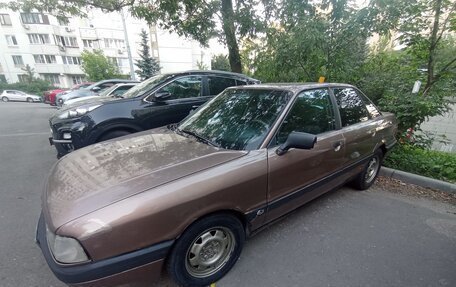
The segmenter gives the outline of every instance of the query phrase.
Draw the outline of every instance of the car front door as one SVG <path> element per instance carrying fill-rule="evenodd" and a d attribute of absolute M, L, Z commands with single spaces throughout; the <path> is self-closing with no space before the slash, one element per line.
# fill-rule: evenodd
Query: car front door
<path fill-rule="evenodd" d="M 335 114 L 335 103 L 331 97 L 328 89 L 315 89 L 301 92 L 297 97 L 293 105 L 278 131 L 268 150 L 268 205 L 266 219 L 267 223 L 327 191 L 333 187 L 342 183 L 344 179 L 340 177 L 344 158 L 344 138 L 338 126 Z M 276 152 L 278 146 L 286 141 L 288 135 L 292 132 L 304 132 L 317 135 L 317 142 L 311 150 L 297 149 L 291 149 L 286 153 L 279 156 Z"/>
<path fill-rule="evenodd" d="M 23 100 L 20 96 L 19 92 L 17 91 L 7 91 L 7 96 L 10 100 L 17 101 L 23 101 Z"/>
<path fill-rule="evenodd" d="M 158 90 L 153 94 L 147 98 L 140 112 L 142 114 L 141 123 L 147 130 L 153 128 L 179 122 L 187 116 L 191 110 L 196 108 L 208 100 L 202 96 L 202 77 L 198 75 L 193 75 L 191 76 L 184 76 L 175 79 Z M 153 95 L 168 94 L 168 97 L 162 100 L 155 97 Z"/>

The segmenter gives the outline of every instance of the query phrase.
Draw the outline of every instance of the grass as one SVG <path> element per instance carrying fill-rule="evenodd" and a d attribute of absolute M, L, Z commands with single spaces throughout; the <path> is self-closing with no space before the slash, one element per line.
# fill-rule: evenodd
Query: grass
<path fill-rule="evenodd" d="M 456 154 L 431 150 L 415 147 L 408 145 L 398 145 L 385 159 L 383 164 L 388 167 L 416 174 L 453 183 L 456 183 Z"/>

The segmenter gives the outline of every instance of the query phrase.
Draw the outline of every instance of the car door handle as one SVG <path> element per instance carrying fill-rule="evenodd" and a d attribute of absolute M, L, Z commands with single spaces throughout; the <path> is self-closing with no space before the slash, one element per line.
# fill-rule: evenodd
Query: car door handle
<path fill-rule="evenodd" d="M 194 105 L 193 104 L 192 109 L 195 109 L 199 107 L 199 105 Z"/>
<path fill-rule="evenodd" d="M 333 144 L 334 151 L 338 152 L 339 150 L 340 152 L 343 143 L 342 141 L 338 141 L 334 143 Z"/>

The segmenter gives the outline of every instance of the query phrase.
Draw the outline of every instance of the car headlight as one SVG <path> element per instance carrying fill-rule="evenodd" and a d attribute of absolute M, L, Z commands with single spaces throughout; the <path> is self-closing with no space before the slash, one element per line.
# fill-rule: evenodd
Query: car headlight
<path fill-rule="evenodd" d="M 77 240 L 73 239 L 73 238 L 56 235 L 49 230 L 46 225 L 47 240 L 49 247 L 53 255 L 56 260 L 62 263 L 79 263 L 88 261 L 89 259 L 84 250 Z"/>
<path fill-rule="evenodd" d="M 63 119 L 78 117 L 83 115 L 101 106 L 102 105 L 94 105 L 90 106 L 83 106 L 68 110 L 58 116 L 58 118 Z"/>

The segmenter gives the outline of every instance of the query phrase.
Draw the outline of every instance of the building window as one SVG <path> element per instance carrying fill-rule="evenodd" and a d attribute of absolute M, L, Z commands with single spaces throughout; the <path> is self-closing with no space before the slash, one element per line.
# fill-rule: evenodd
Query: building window
<path fill-rule="evenodd" d="M 49 24 L 49 21 L 48 16 L 40 13 L 21 13 L 21 19 L 23 24 Z"/>
<path fill-rule="evenodd" d="M 23 61 L 22 56 L 18 55 L 13 55 L 12 58 L 15 66 L 18 67 L 24 66 L 24 65 Z"/>
<path fill-rule="evenodd" d="M 53 55 L 33 55 L 34 57 L 35 62 L 38 64 L 49 64 L 56 63 L 56 57 Z"/>
<path fill-rule="evenodd" d="M 58 74 L 41 74 L 44 78 L 45 80 L 50 82 L 54 85 L 56 85 L 60 84 L 60 79 Z"/>
<path fill-rule="evenodd" d="M 99 48 L 99 44 L 97 40 L 89 40 L 83 39 L 83 46 L 86 48 L 97 48 L 95 49 Z"/>
<path fill-rule="evenodd" d="M 19 74 L 17 75 L 19 82 L 28 82 L 28 78 L 29 79 L 27 75 L 21 74 Z"/>
<path fill-rule="evenodd" d="M 50 44 L 50 38 L 48 34 L 28 34 L 28 39 L 29 37 L 30 44 Z"/>
<path fill-rule="evenodd" d="M 77 40 L 76 37 L 59 36 L 57 35 L 55 36 L 56 40 L 56 43 L 59 45 L 66 47 L 73 47 L 77 48 L 78 46 Z"/>
<path fill-rule="evenodd" d="M 3 26 L 11 26 L 12 24 L 9 14 L 0 14 L 0 24 Z"/>
<path fill-rule="evenodd" d="M 82 62 L 80 57 L 63 56 L 62 55 L 62 60 L 64 64 L 73 65 L 81 65 L 81 61 Z"/>
<path fill-rule="evenodd" d="M 2 74 L 0 74 L 0 83 L 2 83 L 6 84 L 7 83 L 6 76 Z"/>
<path fill-rule="evenodd" d="M 74 85 L 81 84 L 84 82 L 85 82 L 85 80 L 84 76 L 76 75 L 74 76 L 72 76 L 72 80 Z"/>
<path fill-rule="evenodd" d="M 6 41 L 8 46 L 17 46 L 18 44 L 15 36 L 13 35 L 5 35 Z"/>
<path fill-rule="evenodd" d="M 125 47 L 125 42 L 124 40 L 108 38 L 105 38 L 104 40 L 105 48 L 116 48 L 120 49 Z"/>

